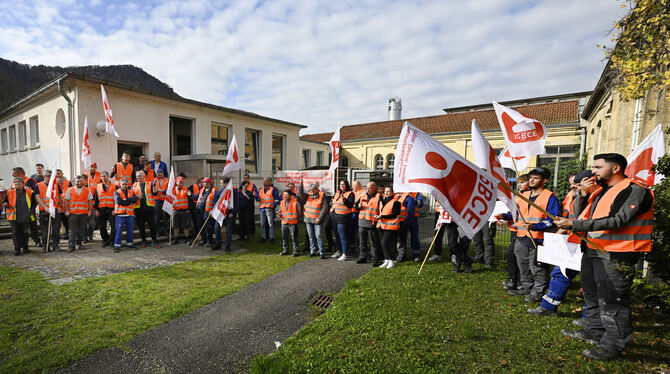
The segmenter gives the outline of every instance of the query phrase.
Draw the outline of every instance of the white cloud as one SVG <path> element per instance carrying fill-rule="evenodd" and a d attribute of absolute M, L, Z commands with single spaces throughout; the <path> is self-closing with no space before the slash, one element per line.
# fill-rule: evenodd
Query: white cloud
<path fill-rule="evenodd" d="M 15 19 L 0 26 L 0 56 L 25 63 L 53 65 L 134 64 L 167 83 L 183 96 L 309 125 L 309 132 L 327 131 L 338 125 L 384 120 L 388 98 L 397 95 L 403 98 L 403 118 L 440 114 L 445 107 L 579 91 L 592 89 L 604 65 L 602 52 L 594 46 L 606 42 L 611 25 L 623 12 L 612 0 L 524 2 L 512 1 L 330 1 L 299 2 L 284 0 L 261 2 L 239 0 L 224 4 L 205 1 L 109 4 L 92 1 L 93 11 L 80 3 L 24 3 L 9 6 L 8 15 L 0 20 Z"/>

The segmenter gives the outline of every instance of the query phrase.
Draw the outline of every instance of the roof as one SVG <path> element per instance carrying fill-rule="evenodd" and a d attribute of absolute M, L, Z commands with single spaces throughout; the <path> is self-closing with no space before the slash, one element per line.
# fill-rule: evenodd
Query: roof
<path fill-rule="evenodd" d="M 483 131 L 500 129 L 495 112 L 492 108 L 490 109 L 451 113 L 441 115 L 361 124 L 343 126 L 340 133 L 341 141 L 349 141 L 363 139 L 389 138 L 399 136 L 403 125 L 407 121 L 429 134 L 436 134 L 470 132 L 473 117 Z M 541 122 L 546 125 L 579 124 L 579 100 L 574 100 L 554 102 L 516 107 L 511 107 L 525 115 Z M 328 142 L 332 136 L 333 132 L 328 133 L 308 134 L 301 136 L 301 140 Z"/>
<path fill-rule="evenodd" d="M 307 126 L 264 116 L 250 112 L 221 106 L 189 99 L 176 95 L 167 95 L 151 91 L 134 88 L 123 83 L 101 79 L 76 73 L 67 72 L 63 74 L 55 79 L 34 91 L 10 106 L 4 109 L 0 113 L 0 118 L 6 114 L 11 112 L 19 107 L 24 103 L 57 85 L 59 81 L 63 81 L 69 78 L 101 84 L 108 86 L 136 92 L 148 95 L 213 109 L 273 122 L 285 125 L 293 126 L 301 128 L 307 128 Z"/>
<path fill-rule="evenodd" d="M 528 98 L 505 101 L 500 101 L 499 104 L 510 107 L 527 105 L 542 104 L 551 102 L 577 100 L 591 95 L 594 91 L 584 91 L 572 93 Z M 489 102 L 487 103 L 442 109 L 447 113 L 452 113 L 466 111 L 490 109 L 493 105 Z"/>
<path fill-rule="evenodd" d="M 581 117 L 587 120 L 591 117 L 593 111 L 597 108 L 599 103 L 605 94 L 607 94 L 612 87 L 612 80 L 615 76 L 617 72 L 612 66 L 611 60 L 609 60 L 602 72 L 601 75 L 591 96 L 585 105 L 582 112 Z"/>

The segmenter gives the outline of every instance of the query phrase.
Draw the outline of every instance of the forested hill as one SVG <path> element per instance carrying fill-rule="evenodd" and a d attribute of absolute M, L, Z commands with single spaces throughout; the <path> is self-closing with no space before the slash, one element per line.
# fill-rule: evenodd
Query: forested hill
<path fill-rule="evenodd" d="M 139 68 L 132 65 L 121 65 L 99 66 L 98 65 L 65 67 L 40 65 L 34 66 L 0 58 L 0 110 L 9 106 L 28 94 L 63 74 L 69 72 L 121 83 L 137 89 L 153 92 L 162 96 L 179 97 L 171 87 Z"/>

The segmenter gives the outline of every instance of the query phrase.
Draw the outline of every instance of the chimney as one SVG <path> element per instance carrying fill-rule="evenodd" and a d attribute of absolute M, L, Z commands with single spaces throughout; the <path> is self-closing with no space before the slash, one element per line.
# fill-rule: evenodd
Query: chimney
<path fill-rule="evenodd" d="M 401 100 L 399 97 L 389 98 L 388 111 L 388 120 L 397 120 L 401 119 L 401 113 L 402 107 Z"/>

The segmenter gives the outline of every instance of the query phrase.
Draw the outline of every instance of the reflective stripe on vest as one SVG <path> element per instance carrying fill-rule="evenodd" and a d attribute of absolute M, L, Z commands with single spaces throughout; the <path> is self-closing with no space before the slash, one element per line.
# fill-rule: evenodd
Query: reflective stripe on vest
<path fill-rule="evenodd" d="M 16 200 L 17 198 L 16 189 L 12 188 L 12 189 L 7 190 L 7 200 L 8 206 L 6 209 L 6 219 L 9 221 L 16 220 Z M 32 190 L 29 188 L 24 188 L 26 195 L 26 201 L 29 213 L 31 212 L 31 202 Z M 35 217 L 30 213 L 31 221 L 35 221 Z"/>
<path fill-rule="evenodd" d="M 72 214 L 87 214 L 89 211 L 89 203 L 88 196 L 90 192 L 90 188 L 83 186 L 80 193 L 76 192 L 76 187 L 70 187 L 68 191 L 70 196 L 69 203 L 69 212 Z"/>
<path fill-rule="evenodd" d="M 275 200 L 273 194 L 274 188 L 275 187 L 271 186 L 267 188 L 262 188 L 259 192 L 260 199 L 260 203 L 259 207 L 262 208 L 273 208 Z"/>
<path fill-rule="evenodd" d="M 310 194 L 304 207 L 304 212 L 305 218 L 316 220 L 319 216 L 321 212 L 324 194 L 322 191 L 318 191 L 318 196 L 315 198 Z"/>
<path fill-rule="evenodd" d="M 188 192 L 187 188 L 185 188 L 179 189 L 179 188 L 175 186 L 174 189 L 174 194 L 176 197 L 173 207 L 174 210 L 188 210 Z"/>
<path fill-rule="evenodd" d="M 116 184 L 110 182 L 107 187 L 107 191 L 105 191 L 104 183 L 101 183 L 96 186 L 96 193 L 98 197 L 98 208 L 114 208 L 115 205 L 114 200 L 114 193 L 116 189 Z"/>
<path fill-rule="evenodd" d="M 150 184 L 147 182 L 144 183 L 144 191 L 141 190 L 140 182 L 135 182 L 132 187 L 134 194 L 138 196 L 141 194 L 145 195 L 146 201 L 146 205 L 152 207 L 154 206 L 154 196 L 151 191 Z M 141 203 L 140 202 L 141 199 L 138 198 L 138 200 L 135 206 L 135 209 L 140 208 Z M 149 188 L 147 193 L 147 187 Z"/>
<path fill-rule="evenodd" d="M 395 218 L 381 218 L 378 225 L 381 229 L 386 230 L 399 230 L 401 220 L 399 215 Z M 384 206 L 382 200 L 379 201 L 379 205 L 381 206 L 381 215 L 391 215 L 393 212 L 393 206 L 395 201 L 399 202 L 398 195 L 390 200 Z"/>
<path fill-rule="evenodd" d="M 518 202 L 520 215 L 518 216 L 517 224 L 522 224 L 521 214 L 525 218 L 526 222 L 530 224 L 540 222 L 546 219 L 546 215 L 526 202 L 524 201 Z M 554 193 L 547 189 L 543 189 L 534 201 L 535 204 L 546 209 L 549 199 Z M 542 240 L 545 234 L 541 231 L 530 230 L 530 234 L 535 239 Z M 519 229 L 517 235 L 518 237 L 529 236 L 529 231 Z M 531 191 L 527 191 L 522 194 L 527 198 L 530 199 Z"/>
<path fill-rule="evenodd" d="M 130 205 L 126 206 L 115 204 L 115 208 L 113 214 L 118 215 L 125 215 L 134 216 L 134 206 Z M 119 189 L 115 191 L 117 192 L 122 199 L 126 199 L 130 197 L 134 196 L 133 191 L 130 189 L 127 190 L 127 196 L 122 189 Z"/>
<path fill-rule="evenodd" d="M 615 229 L 588 232 L 588 238 L 601 248 L 610 252 L 646 252 L 651 251 L 652 244 L 651 235 L 653 228 L 653 202 L 651 207 L 648 211 L 637 216 L 625 226 Z M 597 203 L 590 219 L 607 218 L 610 214 L 611 207 L 617 196 L 620 193 L 634 183 L 646 189 L 644 185 L 629 178 L 627 178 L 608 189 Z M 590 211 L 592 200 L 602 191 L 599 189 L 592 194 L 587 209 Z M 595 249 L 592 245 L 587 243 L 590 248 Z"/>
<path fill-rule="evenodd" d="M 574 195 L 573 191 L 570 191 L 566 196 L 563 201 L 562 204 L 562 209 L 561 216 L 572 219 L 576 218 L 572 212 L 573 212 L 572 205 L 574 201 Z"/>
<path fill-rule="evenodd" d="M 370 222 L 375 225 L 377 221 L 374 217 L 379 215 L 379 202 L 380 194 L 376 194 L 371 197 L 369 197 L 367 193 L 360 196 L 359 203 L 360 211 L 359 216 L 359 220 L 366 220 Z"/>
<path fill-rule="evenodd" d="M 281 210 L 281 224 L 298 224 L 298 212 L 297 207 L 298 203 L 296 198 L 291 197 L 287 207 L 286 201 L 282 200 L 280 204 Z"/>
<path fill-rule="evenodd" d="M 339 190 L 334 197 L 332 203 L 331 212 L 341 215 L 350 214 L 352 213 L 353 209 L 348 207 L 344 204 L 344 200 L 348 199 L 353 193 L 352 191 L 347 191 L 343 193 Z"/>
<path fill-rule="evenodd" d="M 133 168 L 132 164 L 128 163 L 126 167 L 124 168 L 122 162 L 118 162 L 116 165 L 116 169 L 115 178 L 116 182 L 120 182 L 124 178 L 131 182 L 133 173 Z"/>

